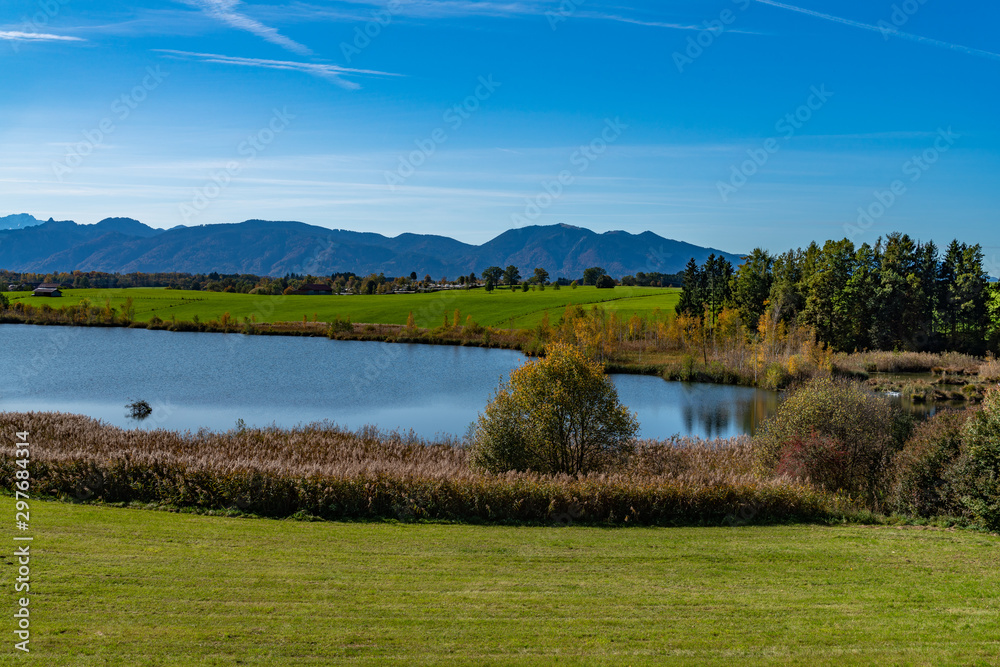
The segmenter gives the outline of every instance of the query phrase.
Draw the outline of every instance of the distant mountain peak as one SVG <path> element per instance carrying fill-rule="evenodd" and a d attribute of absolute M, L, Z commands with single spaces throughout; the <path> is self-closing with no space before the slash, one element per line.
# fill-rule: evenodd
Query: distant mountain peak
<path fill-rule="evenodd" d="M 31 215 L 23 213 L 0 217 L 0 230 L 9 229 L 21 229 L 42 224 L 42 221 L 38 220 Z"/>
<path fill-rule="evenodd" d="M 679 273 L 693 256 L 700 264 L 711 254 L 721 255 L 738 264 L 740 256 L 661 237 L 649 231 L 635 234 L 620 230 L 601 233 L 568 224 L 538 225 L 510 229 L 481 245 L 471 245 L 445 236 L 409 233 L 389 237 L 376 233 L 327 228 L 294 221 L 247 220 L 241 223 L 174 227 L 169 230 L 154 229 L 132 218 L 114 217 L 89 225 L 55 221 L 0 232 L 0 269 L 42 272 L 82 270 L 130 272 L 248 273 L 277 276 L 293 273 L 321 275 L 350 271 L 358 274 L 381 273 L 391 277 L 411 274 L 454 277 L 480 272 L 488 266 L 516 265 L 523 275 L 530 275 L 536 267 L 545 268 L 552 277 L 580 278 L 585 268 L 599 266 L 615 277 L 641 272 Z"/>

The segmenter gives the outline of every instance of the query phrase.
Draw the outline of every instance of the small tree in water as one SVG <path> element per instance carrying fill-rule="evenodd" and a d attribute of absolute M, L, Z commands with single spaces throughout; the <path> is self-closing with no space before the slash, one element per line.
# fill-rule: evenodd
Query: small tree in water
<path fill-rule="evenodd" d="M 472 461 L 477 468 L 496 473 L 517 470 L 528 470 L 551 474 L 564 473 L 573 475 L 601 470 L 626 459 L 633 451 L 639 425 L 635 415 L 619 402 L 615 387 L 599 363 L 590 361 L 575 347 L 563 344 L 554 344 L 547 347 L 546 357 L 527 364 L 512 372 L 509 382 L 502 384 L 474 427 Z"/>

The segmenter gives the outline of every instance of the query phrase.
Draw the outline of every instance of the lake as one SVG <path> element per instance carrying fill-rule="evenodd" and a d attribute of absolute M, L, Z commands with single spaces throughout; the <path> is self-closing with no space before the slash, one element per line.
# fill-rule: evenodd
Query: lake
<path fill-rule="evenodd" d="M 483 409 L 502 378 L 528 359 L 518 352 L 467 347 L 378 343 L 293 337 L 151 331 L 140 329 L 0 325 L 0 411 L 57 411 L 87 415 L 126 428 L 190 430 L 229 430 L 241 419 L 247 426 L 292 426 L 325 420 L 353 429 L 372 424 L 383 430 L 410 430 L 427 439 L 443 434 L 462 436 Z M 725 437 L 752 432 L 760 420 L 775 410 L 778 394 L 751 388 L 668 382 L 649 376 L 615 375 L 613 379 L 623 403 L 638 414 L 642 437 L 666 438 L 676 434 L 706 437 Z M 155 409 L 148 419 L 138 422 L 126 416 L 126 402 L 147 400 Z"/>

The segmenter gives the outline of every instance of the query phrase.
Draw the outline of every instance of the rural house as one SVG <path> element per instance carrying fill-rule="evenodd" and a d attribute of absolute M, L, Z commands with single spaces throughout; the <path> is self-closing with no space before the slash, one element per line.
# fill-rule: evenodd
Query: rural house
<path fill-rule="evenodd" d="M 33 296 L 61 297 L 62 295 L 60 289 L 62 285 L 55 283 L 41 283 L 33 292 Z"/>

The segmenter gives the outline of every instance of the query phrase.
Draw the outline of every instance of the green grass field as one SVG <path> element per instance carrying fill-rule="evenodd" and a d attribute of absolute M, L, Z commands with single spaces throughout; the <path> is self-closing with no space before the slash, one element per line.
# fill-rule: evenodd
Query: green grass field
<path fill-rule="evenodd" d="M 32 654 L 14 659 L 10 632 L 2 664 L 61 665 L 314 665 L 347 662 L 407 664 L 904 664 L 994 664 L 1000 651 L 1000 538 L 968 532 L 853 526 L 619 529 L 371 523 L 354 524 L 227 518 L 35 501 L 30 509 L 35 538 L 31 563 Z M 9 555 L 2 559 L 6 582 L 13 582 L 15 568 Z"/>
<path fill-rule="evenodd" d="M 503 289 L 488 293 L 483 289 L 404 295 L 298 296 L 264 296 L 227 293 L 140 288 L 124 290 L 66 289 L 62 298 L 33 297 L 28 292 L 7 292 L 8 299 L 38 306 L 45 304 L 56 307 L 76 304 L 85 299 L 102 306 L 107 299 L 118 309 L 128 296 L 134 300 L 136 320 L 146 321 L 155 315 L 163 319 L 191 320 L 196 314 L 201 321 L 220 318 L 226 311 L 237 320 L 252 316 L 259 322 L 300 321 L 304 315 L 310 320 L 331 321 L 337 316 L 365 323 L 406 324 L 408 313 L 413 312 L 417 326 L 427 328 L 439 326 L 446 312 L 450 317 L 456 308 L 461 311 L 463 325 L 468 314 L 482 326 L 525 328 L 535 327 L 547 311 L 553 324 L 561 316 L 567 304 L 587 304 L 601 303 L 604 308 L 629 316 L 634 313 L 649 315 L 658 308 L 665 314 L 672 314 L 681 292 L 677 289 L 619 287 L 602 290 L 591 287 L 553 289 L 549 287 L 543 291 L 513 292 Z"/>

